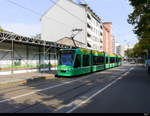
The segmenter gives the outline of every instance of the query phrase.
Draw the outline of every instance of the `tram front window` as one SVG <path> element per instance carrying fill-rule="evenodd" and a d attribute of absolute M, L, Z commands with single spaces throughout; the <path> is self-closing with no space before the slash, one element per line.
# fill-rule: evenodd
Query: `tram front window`
<path fill-rule="evenodd" d="M 74 55 L 72 54 L 60 54 L 60 65 L 72 66 L 73 65 Z"/>

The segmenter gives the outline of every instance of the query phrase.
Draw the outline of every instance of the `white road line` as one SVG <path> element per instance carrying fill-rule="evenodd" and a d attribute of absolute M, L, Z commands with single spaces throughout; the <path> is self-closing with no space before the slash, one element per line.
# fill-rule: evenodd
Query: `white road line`
<path fill-rule="evenodd" d="M 131 71 L 135 68 L 130 68 L 129 71 L 124 74 L 109 84 L 105 87 L 94 94 L 87 99 L 83 101 L 77 100 L 76 100 L 71 103 L 65 106 L 68 106 L 77 105 L 65 113 L 71 113 L 80 107 L 84 104 L 86 103 L 101 93 L 114 84 L 118 81 L 125 76 Z"/>

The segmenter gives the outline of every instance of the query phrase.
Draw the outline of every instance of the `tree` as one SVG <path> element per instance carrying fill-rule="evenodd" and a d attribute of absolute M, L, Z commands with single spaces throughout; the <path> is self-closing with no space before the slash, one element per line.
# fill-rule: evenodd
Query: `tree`
<path fill-rule="evenodd" d="M 144 50 L 146 49 L 150 49 L 150 0 L 129 0 L 130 4 L 131 5 L 132 5 L 134 10 L 133 11 L 129 16 L 128 21 L 128 23 L 133 25 L 135 26 L 133 32 L 134 30 L 134 33 L 138 36 L 139 42 L 140 43 L 136 44 L 133 50 L 136 54 L 140 55 L 144 54 Z"/>
<path fill-rule="evenodd" d="M 136 56 L 140 56 L 141 58 L 144 54 L 144 50 L 141 45 L 140 43 L 137 43 L 134 47 L 133 49 L 135 57 Z"/>
<path fill-rule="evenodd" d="M 134 52 L 133 49 L 129 49 L 125 51 L 126 56 L 128 56 L 130 58 L 134 58 L 135 54 L 134 56 Z"/>
<path fill-rule="evenodd" d="M 150 0 L 128 0 L 130 1 L 130 5 L 132 5 L 134 10 L 129 16 L 128 22 L 130 23 L 128 24 L 131 24 L 135 26 L 134 31 L 134 33 L 140 38 L 138 39 L 149 38 L 150 40 Z"/>
<path fill-rule="evenodd" d="M 3 32 L 4 31 L 0 25 L 0 32 Z"/>

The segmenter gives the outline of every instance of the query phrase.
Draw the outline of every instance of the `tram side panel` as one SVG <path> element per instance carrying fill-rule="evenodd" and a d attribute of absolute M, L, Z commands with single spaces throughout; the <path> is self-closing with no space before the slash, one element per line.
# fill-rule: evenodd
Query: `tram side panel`
<path fill-rule="evenodd" d="M 79 71 L 82 73 L 80 74 L 84 74 L 91 73 L 91 69 L 92 61 L 91 63 L 92 57 L 92 56 L 90 52 L 92 51 L 90 51 L 86 53 L 81 53 L 81 69 Z"/>
<path fill-rule="evenodd" d="M 109 56 L 105 54 L 105 69 L 109 69 L 110 67 L 110 60 Z"/>
<path fill-rule="evenodd" d="M 104 55 L 96 55 L 92 54 L 93 58 L 92 72 L 101 71 L 99 70 L 104 70 L 105 68 L 105 59 Z"/>

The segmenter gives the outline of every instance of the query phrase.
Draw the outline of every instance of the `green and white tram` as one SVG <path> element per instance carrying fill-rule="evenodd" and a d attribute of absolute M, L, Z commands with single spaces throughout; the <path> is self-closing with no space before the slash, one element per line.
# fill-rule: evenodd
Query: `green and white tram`
<path fill-rule="evenodd" d="M 118 63 L 116 62 L 120 60 L 116 60 L 117 56 L 113 55 L 108 55 L 103 52 L 100 52 L 86 49 L 82 49 L 78 48 L 79 49 L 64 49 L 60 50 L 59 55 L 59 62 L 57 74 L 59 76 L 64 76 L 68 77 L 72 76 L 76 76 L 80 75 L 94 72 L 107 69 L 108 68 L 112 68 L 116 66 L 119 66 L 119 64 L 117 65 L 114 63 Z"/>

